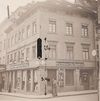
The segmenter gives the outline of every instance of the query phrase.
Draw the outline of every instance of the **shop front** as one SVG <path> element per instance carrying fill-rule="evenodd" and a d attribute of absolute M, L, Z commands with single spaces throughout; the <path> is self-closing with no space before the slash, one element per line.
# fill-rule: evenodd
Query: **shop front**
<path fill-rule="evenodd" d="M 8 92 L 20 92 L 24 93 L 29 92 L 31 93 L 34 92 L 35 87 L 34 86 L 34 69 L 23 69 L 25 70 L 21 69 L 23 70 L 15 70 L 7 71 L 6 73 L 2 73 L 2 81 L 3 85 L 2 83 L 3 87 L 1 88 L 5 89 L 6 88 Z M 6 77 L 6 81 L 5 79 Z"/>
<path fill-rule="evenodd" d="M 84 90 L 88 90 L 96 88 L 94 86 L 94 79 L 95 75 L 94 77 L 94 71 L 91 69 L 86 69 L 82 70 L 81 68 L 80 73 L 80 83 L 83 87 Z M 96 79 L 96 78 L 95 77 L 95 79 Z"/>

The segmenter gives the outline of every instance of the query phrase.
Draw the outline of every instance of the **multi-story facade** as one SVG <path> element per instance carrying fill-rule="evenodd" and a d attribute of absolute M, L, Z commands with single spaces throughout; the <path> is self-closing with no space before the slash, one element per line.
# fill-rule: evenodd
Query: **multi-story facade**
<path fill-rule="evenodd" d="M 0 92 L 2 90 L 3 91 L 4 90 L 6 85 L 5 86 L 6 82 L 5 84 L 6 80 L 6 78 L 5 80 L 6 76 L 6 48 L 7 50 L 6 45 L 7 45 L 6 42 L 6 33 L 4 32 L 5 30 L 11 23 L 8 19 L 4 19 L 6 20 L 4 21 L 0 24 Z"/>
<path fill-rule="evenodd" d="M 4 32 L 6 33 L 7 49 L 6 51 L 7 65 L 6 71 L 5 90 L 9 90 L 13 92 L 37 92 L 41 94 L 43 94 L 47 89 L 47 92 L 51 92 L 52 86 L 52 80 L 55 79 L 58 81 L 58 91 L 62 92 L 63 91 L 80 90 L 95 89 L 96 87 L 96 71 L 95 58 L 91 55 L 92 51 L 95 47 L 94 36 L 95 33 L 94 28 L 94 13 L 91 11 L 82 7 L 77 4 L 72 4 L 67 2 L 63 0 L 59 1 L 49 1 L 49 0 L 44 2 L 33 4 L 31 4 L 17 10 L 16 11 L 8 20 L 12 21 L 13 23 L 6 28 Z M 39 61 L 37 58 L 37 41 L 38 37 L 42 39 L 42 57 Z M 48 50 L 48 58 L 45 62 L 45 56 L 46 56 L 44 47 L 45 43 L 45 38 L 47 38 L 48 44 L 50 48 L 50 50 Z M 43 78 L 47 77 L 50 78 L 50 81 L 46 81 L 41 79 L 43 76 Z"/>

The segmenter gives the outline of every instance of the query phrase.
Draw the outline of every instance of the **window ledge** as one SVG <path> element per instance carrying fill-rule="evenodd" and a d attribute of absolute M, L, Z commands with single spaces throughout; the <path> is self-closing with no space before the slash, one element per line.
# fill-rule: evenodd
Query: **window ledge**
<path fill-rule="evenodd" d="M 58 34 L 55 32 L 48 32 L 48 34 Z"/>

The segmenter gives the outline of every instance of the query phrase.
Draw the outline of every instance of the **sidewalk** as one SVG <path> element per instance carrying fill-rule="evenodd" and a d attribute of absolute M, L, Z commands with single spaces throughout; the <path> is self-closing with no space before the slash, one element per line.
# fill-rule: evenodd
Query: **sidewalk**
<path fill-rule="evenodd" d="M 0 92 L 0 95 L 3 95 L 10 96 L 23 98 L 34 99 L 44 99 L 53 98 L 52 95 L 53 94 L 41 95 L 33 95 L 35 94 L 31 95 L 33 94 L 29 95 L 31 94 L 26 94 L 14 93 Z M 58 93 L 58 96 L 56 97 L 70 96 L 84 95 L 91 94 L 96 94 L 97 92 L 97 90 L 87 90 L 83 91 L 74 91 L 68 92 Z"/>

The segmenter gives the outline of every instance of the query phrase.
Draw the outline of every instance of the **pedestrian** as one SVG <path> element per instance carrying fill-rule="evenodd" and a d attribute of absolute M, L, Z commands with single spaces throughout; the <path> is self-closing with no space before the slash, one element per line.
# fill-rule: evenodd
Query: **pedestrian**
<path fill-rule="evenodd" d="M 58 80 L 54 79 L 52 81 L 52 95 L 53 97 L 57 96 L 57 81 Z"/>

